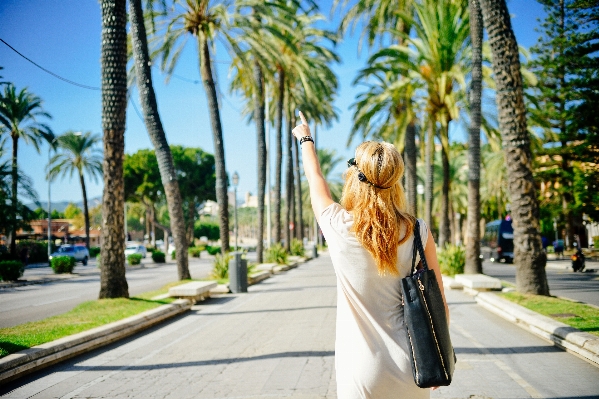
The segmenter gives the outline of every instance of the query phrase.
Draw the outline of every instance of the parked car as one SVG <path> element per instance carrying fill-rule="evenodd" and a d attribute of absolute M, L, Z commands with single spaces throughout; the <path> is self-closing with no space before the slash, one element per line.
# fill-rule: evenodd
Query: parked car
<path fill-rule="evenodd" d="M 143 258 L 146 258 L 147 252 L 147 250 L 145 246 L 140 244 L 127 244 L 125 251 L 125 255 L 126 257 L 132 254 L 138 254 L 142 255 Z"/>
<path fill-rule="evenodd" d="M 62 256 L 68 256 L 74 258 L 76 262 L 80 262 L 84 265 L 87 265 L 88 261 L 90 257 L 89 252 L 85 246 L 75 245 L 62 245 L 57 251 L 51 254 L 49 258 L 50 260 L 55 257 Z"/>
<path fill-rule="evenodd" d="M 483 259 L 487 259 L 493 262 L 497 261 L 498 262 L 504 261 L 507 263 L 513 263 L 514 256 L 513 251 L 514 247 L 513 242 L 513 230 L 511 218 L 507 217 L 505 220 L 498 220 L 491 222 L 486 225 L 485 233 L 481 242 L 481 254 Z"/>

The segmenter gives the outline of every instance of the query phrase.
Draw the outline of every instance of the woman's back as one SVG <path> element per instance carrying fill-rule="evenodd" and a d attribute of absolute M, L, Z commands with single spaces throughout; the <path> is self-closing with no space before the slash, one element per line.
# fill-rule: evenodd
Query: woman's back
<path fill-rule="evenodd" d="M 337 276 L 338 287 L 337 310 L 336 360 L 338 391 L 339 398 L 347 399 L 360 398 L 429 398 L 429 391 L 418 388 L 414 383 L 408 353 L 409 348 L 404 328 L 400 289 L 400 280 L 409 273 L 412 261 L 413 234 L 408 232 L 409 238 L 397 248 L 397 269 L 400 275 L 380 275 L 372 255 L 357 241 L 355 233 L 351 231 L 354 217 L 337 203 L 333 203 L 324 210 L 319 219 L 319 223 L 327 241 Z M 425 241 L 428 236 L 426 225 L 420 220 L 421 235 Z M 405 225 L 401 231 L 401 236 L 405 235 Z"/>

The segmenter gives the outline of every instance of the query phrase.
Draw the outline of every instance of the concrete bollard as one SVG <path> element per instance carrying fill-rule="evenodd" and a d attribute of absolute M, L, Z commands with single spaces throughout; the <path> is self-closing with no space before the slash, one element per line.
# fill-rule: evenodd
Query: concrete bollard
<path fill-rule="evenodd" d="M 238 293 L 247 292 L 248 283 L 247 280 L 247 260 L 242 259 L 242 252 L 231 252 L 232 258 L 229 262 L 229 282 L 230 280 L 229 289 L 234 293 Z"/>

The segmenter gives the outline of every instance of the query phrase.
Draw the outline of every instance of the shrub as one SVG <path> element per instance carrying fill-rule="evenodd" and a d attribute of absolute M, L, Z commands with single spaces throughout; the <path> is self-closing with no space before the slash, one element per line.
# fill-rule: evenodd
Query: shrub
<path fill-rule="evenodd" d="M 90 254 L 90 258 L 94 258 L 98 256 L 100 254 L 101 248 L 99 247 L 90 247 L 89 252 Z"/>
<path fill-rule="evenodd" d="M 215 255 L 221 253 L 221 247 L 219 246 L 207 246 L 206 249 L 209 254 L 214 256 Z"/>
<path fill-rule="evenodd" d="M 165 260 L 166 258 L 164 253 L 160 251 L 155 251 L 153 252 L 152 253 L 152 258 L 155 263 L 165 263 Z"/>
<path fill-rule="evenodd" d="M 290 249 L 291 255 L 300 256 L 304 257 L 303 256 L 305 255 L 305 251 L 304 247 L 303 242 L 297 239 L 293 239 L 291 242 Z"/>
<path fill-rule="evenodd" d="M 438 258 L 440 267 L 442 274 L 453 276 L 457 274 L 462 274 L 464 271 L 466 254 L 463 246 L 457 246 L 449 244 L 443 249 L 438 252 Z"/>
<path fill-rule="evenodd" d="M 51 259 L 51 266 L 53 270 L 56 274 L 69 273 L 73 271 L 76 262 L 74 258 L 67 256 L 58 256 Z"/>
<path fill-rule="evenodd" d="M 272 263 L 282 264 L 286 264 L 288 255 L 285 249 L 281 244 L 277 243 L 278 244 L 273 245 L 268 249 L 266 250 L 265 255 L 266 261 Z"/>
<path fill-rule="evenodd" d="M 594 250 L 597 251 L 599 250 L 599 236 L 593 236 L 593 240 Z"/>
<path fill-rule="evenodd" d="M 194 237 L 196 238 L 205 237 L 209 240 L 215 241 L 220 238 L 220 229 L 218 223 L 211 223 L 201 222 L 197 221 L 194 227 Z"/>
<path fill-rule="evenodd" d="M 212 273 L 212 277 L 219 279 L 228 279 L 229 262 L 232 258 L 232 256 L 228 254 L 223 255 L 219 254 L 216 254 L 215 257 L 213 269 Z"/>
<path fill-rule="evenodd" d="M 22 262 L 15 260 L 2 260 L 0 263 L 0 279 L 4 281 L 12 281 L 17 280 L 23 275 L 24 271 L 24 265 Z"/>
<path fill-rule="evenodd" d="M 98 254 L 96 257 L 96 264 L 97 268 L 101 268 L 101 254 Z"/>
<path fill-rule="evenodd" d="M 176 250 L 173 250 L 171 254 L 171 259 L 174 260 L 176 259 Z"/>
<path fill-rule="evenodd" d="M 17 244 L 17 254 L 21 254 L 21 252 L 25 249 L 27 250 L 28 258 L 28 263 L 39 263 L 48 261 L 48 252 L 47 241 L 20 240 Z M 57 246 L 51 243 L 51 251 L 54 252 Z"/>
<path fill-rule="evenodd" d="M 200 246 L 198 247 L 189 247 L 188 252 L 192 257 L 200 258 L 201 253 L 204 249 L 204 247 Z"/>
<path fill-rule="evenodd" d="M 142 255 L 140 254 L 135 253 L 127 256 L 127 260 L 130 266 L 131 265 L 138 265 L 140 264 L 142 259 Z"/>

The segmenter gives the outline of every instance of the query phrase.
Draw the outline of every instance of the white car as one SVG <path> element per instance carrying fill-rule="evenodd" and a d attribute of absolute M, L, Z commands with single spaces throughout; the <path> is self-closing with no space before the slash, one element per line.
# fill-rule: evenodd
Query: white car
<path fill-rule="evenodd" d="M 74 258 L 76 262 L 80 262 L 84 265 L 87 265 L 90 256 L 88 251 L 86 247 L 77 245 L 70 245 L 66 244 L 68 245 L 63 245 L 55 252 L 50 255 L 49 259 L 52 260 L 54 257 L 67 256 Z"/>
<path fill-rule="evenodd" d="M 125 255 L 126 257 L 132 254 L 138 254 L 142 255 L 143 258 L 146 258 L 147 252 L 147 250 L 145 246 L 140 244 L 128 244 L 125 250 Z"/>

